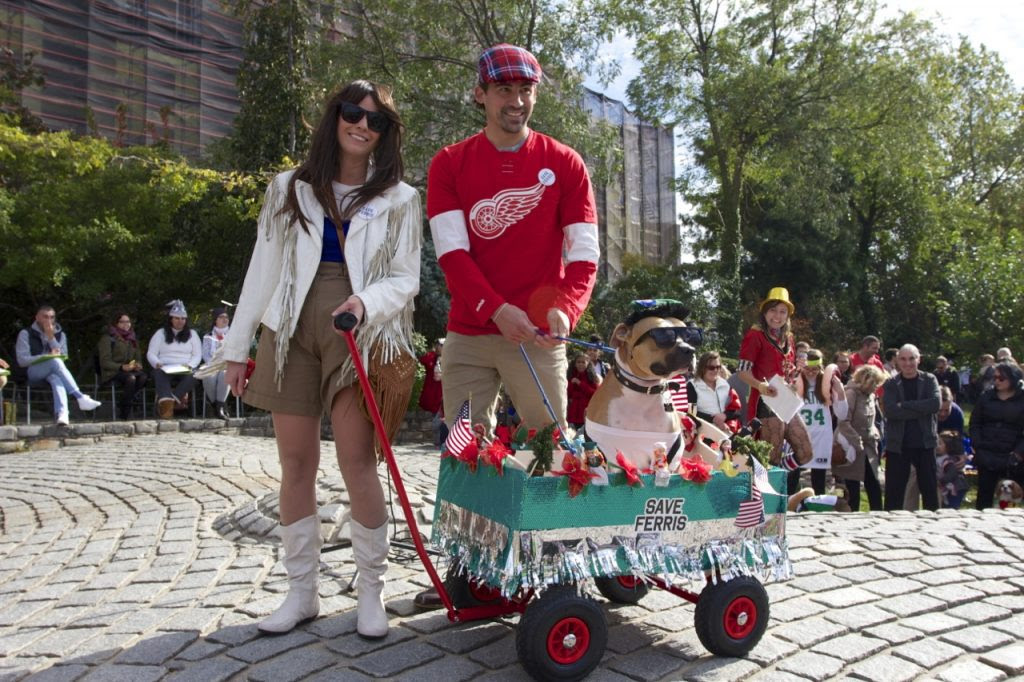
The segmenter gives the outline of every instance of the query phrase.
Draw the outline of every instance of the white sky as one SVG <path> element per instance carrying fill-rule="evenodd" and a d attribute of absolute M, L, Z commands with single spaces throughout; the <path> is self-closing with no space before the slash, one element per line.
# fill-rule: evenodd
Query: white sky
<path fill-rule="evenodd" d="M 922 18 L 931 19 L 941 32 L 951 36 L 951 43 L 957 43 L 959 34 L 966 35 L 974 45 L 982 45 L 1000 55 L 1009 74 L 1019 89 L 1024 86 L 1024 3 L 1019 0 L 884 0 L 880 15 L 884 17 L 893 16 L 899 11 L 914 11 Z M 605 89 L 593 78 L 586 80 L 588 87 L 625 102 L 625 86 L 638 70 L 638 65 L 632 56 L 632 43 L 623 37 L 606 45 L 601 56 L 607 60 L 618 59 L 622 67 L 622 74 Z"/>

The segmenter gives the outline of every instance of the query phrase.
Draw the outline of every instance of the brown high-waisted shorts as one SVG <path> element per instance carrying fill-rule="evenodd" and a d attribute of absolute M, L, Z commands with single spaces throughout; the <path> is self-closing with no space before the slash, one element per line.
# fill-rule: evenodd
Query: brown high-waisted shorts
<path fill-rule="evenodd" d="M 350 371 L 340 380 L 342 367 L 349 355 L 346 343 L 334 330 L 332 312 L 352 294 L 345 264 L 321 262 L 303 305 L 295 332 L 289 342 L 287 358 L 279 391 L 275 377 L 275 354 L 276 332 L 262 325 L 256 359 L 256 367 L 242 398 L 247 405 L 272 412 L 308 416 L 318 416 L 329 412 L 336 394 L 354 383 L 354 374 Z"/>

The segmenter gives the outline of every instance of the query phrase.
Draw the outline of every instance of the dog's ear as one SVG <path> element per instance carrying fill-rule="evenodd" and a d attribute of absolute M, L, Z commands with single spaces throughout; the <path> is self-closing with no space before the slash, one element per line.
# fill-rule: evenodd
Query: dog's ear
<path fill-rule="evenodd" d="M 623 323 L 619 323 L 613 330 L 610 340 L 610 344 L 612 348 L 618 348 L 624 344 L 629 335 L 631 327 Z"/>

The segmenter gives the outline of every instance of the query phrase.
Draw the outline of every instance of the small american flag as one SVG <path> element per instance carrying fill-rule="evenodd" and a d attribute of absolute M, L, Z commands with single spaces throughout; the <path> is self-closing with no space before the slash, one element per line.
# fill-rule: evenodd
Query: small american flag
<path fill-rule="evenodd" d="M 457 457 L 475 438 L 471 428 L 470 419 L 470 401 L 466 400 L 459 410 L 456 419 L 451 428 L 445 442 L 445 450 L 449 455 Z"/>
<path fill-rule="evenodd" d="M 764 510 L 763 506 L 762 495 L 756 482 L 752 483 L 751 499 L 740 503 L 738 512 L 735 522 L 736 527 L 746 528 L 759 526 L 765 522 Z"/>
<path fill-rule="evenodd" d="M 670 399 L 676 412 L 681 415 L 686 413 L 689 407 L 687 383 L 687 378 L 683 375 L 678 375 L 670 379 L 670 383 L 675 383 L 680 388 L 676 389 L 669 388 Z"/>
<path fill-rule="evenodd" d="M 751 457 L 754 471 L 753 478 L 755 487 L 767 494 L 779 495 L 779 493 L 774 489 L 769 480 L 767 471 L 761 463 L 755 457 Z"/>

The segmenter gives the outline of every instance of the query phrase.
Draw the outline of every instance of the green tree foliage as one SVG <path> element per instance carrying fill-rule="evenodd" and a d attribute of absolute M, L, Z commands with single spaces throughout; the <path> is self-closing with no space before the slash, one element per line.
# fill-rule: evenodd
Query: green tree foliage
<path fill-rule="evenodd" d="M 695 250 L 714 267 L 708 278 L 716 294 L 718 325 L 729 349 L 737 344 L 742 302 L 756 303 L 770 286 L 788 285 L 812 342 L 827 348 L 848 346 L 865 333 L 881 334 L 889 345 L 908 341 L 963 357 L 999 345 L 1012 334 L 1001 319 L 980 332 L 966 330 L 979 322 L 962 312 L 963 304 L 987 300 L 986 287 L 997 280 L 1009 290 L 1000 308 L 1015 310 L 1012 301 L 1024 294 L 1024 284 L 994 276 L 953 280 L 946 275 L 960 271 L 977 259 L 998 269 L 993 254 L 1021 237 L 1024 99 L 994 54 L 963 41 L 953 46 L 930 25 L 909 14 L 877 23 L 874 0 L 784 1 L 645 0 L 638 3 L 597 0 L 591 4 L 609 27 L 622 26 L 635 40 L 642 69 L 628 90 L 641 115 L 679 124 L 690 136 L 697 163 L 680 180 L 696 211 Z"/>
<path fill-rule="evenodd" d="M 20 59 L 11 48 L 4 46 L 0 48 L 0 113 L 13 116 L 18 125 L 29 132 L 41 132 L 46 128 L 40 119 L 20 103 L 20 93 L 23 88 L 43 85 L 42 71 L 33 64 L 35 52 L 25 53 Z"/>
<path fill-rule="evenodd" d="M 138 332 L 147 337 L 163 319 L 163 304 L 172 298 L 184 298 L 196 323 L 208 324 L 206 312 L 220 299 L 236 297 L 255 236 L 254 223 L 262 198 L 264 179 L 189 167 L 187 163 L 150 148 L 117 149 L 103 139 L 74 138 L 66 132 L 31 135 L 10 124 L 0 122 L 0 244 L 0 304 L 7 324 L 0 338 L 6 346 L 18 329 L 30 321 L 37 305 L 46 300 L 57 307 L 60 319 L 87 353 L 114 310 L 123 306 L 139 317 Z"/>
<path fill-rule="evenodd" d="M 323 37 L 323 33 L 330 24 L 331 16 L 321 14 L 330 5 L 306 0 L 282 0 L 266 3 L 249 0 L 233 0 L 233 10 L 243 21 L 245 41 L 243 61 L 236 80 L 240 105 L 232 135 L 215 150 L 214 157 L 234 168 L 253 170 L 279 166 L 285 158 L 302 158 L 309 143 L 309 119 L 319 104 L 312 91 L 310 53 Z"/>

